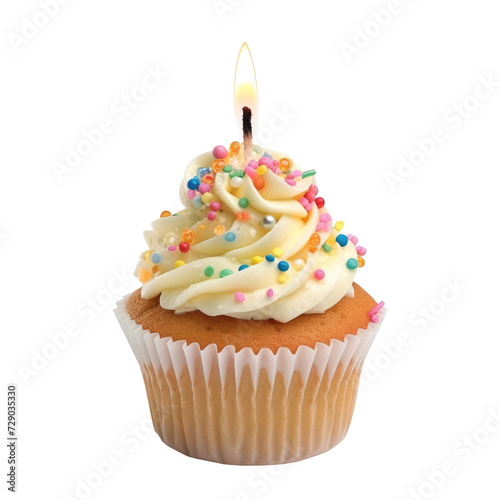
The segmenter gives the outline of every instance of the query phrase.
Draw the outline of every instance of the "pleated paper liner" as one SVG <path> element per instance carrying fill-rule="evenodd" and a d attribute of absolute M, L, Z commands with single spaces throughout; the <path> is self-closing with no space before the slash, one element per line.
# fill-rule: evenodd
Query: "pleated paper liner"
<path fill-rule="evenodd" d="M 379 312 L 379 322 L 359 330 L 356 335 L 346 335 L 344 341 L 332 340 L 329 345 L 317 343 L 315 349 L 301 345 L 293 355 L 288 348 L 280 348 L 276 354 L 264 347 L 257 355 L 248 347 L 236 353 L 234 346 L 226 346 L 219 354 L 214 343 L 203 349 L 196 343 L 189 344 L 143 330 L 126 314 L 126 297 L 117 304 L 116 315 L 139 363 L 146 387 L 154 428 L 165 444 L 178 451 L 191 457 L 227 464 L 252 465 L 281 464 L 302 460 L 328 451 L 345 437 L 351 421 L 363 362 L 385 316 L 385 309 Z"/>

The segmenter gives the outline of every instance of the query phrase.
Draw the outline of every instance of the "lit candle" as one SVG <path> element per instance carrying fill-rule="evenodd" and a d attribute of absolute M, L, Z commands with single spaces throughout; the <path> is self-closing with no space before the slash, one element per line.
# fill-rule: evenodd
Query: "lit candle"
<path fill-rule="evenodd" d="M 239 54 L 235 74 L 234 93 L 235 115 L 238 125 L 243 124 L 244 151 L 245 159 L 248 163 L 252 158 L 252 132 L 256 127 L 258 115 L 258 98 L 256 76 L 252 57 L 246 42 L 241 47 Z"/>

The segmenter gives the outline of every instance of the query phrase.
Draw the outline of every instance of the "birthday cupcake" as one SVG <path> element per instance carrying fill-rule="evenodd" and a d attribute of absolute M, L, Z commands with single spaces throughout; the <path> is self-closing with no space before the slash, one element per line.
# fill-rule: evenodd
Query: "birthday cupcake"
<path fill-rule="evenodd" d="M 302 170 L 287 157 L 255 145 L 250 151 L 234 141 L 228 149 L 220 145 L 189 163 L 179 192 L 184 209 L 175 213 L 164 211 L 145 234 L 147 249 L 141 256 L 135 272 L 143 287 L 119 302 L 116 314 L 141 367 L 155 430 L 167 445 L 192 457 L 229 464 L 280 464 L 304 459 L 327 451 L 344 439 L 351 421 L 362 365 L 386 311 L 353 280 L 359 267 L 363 267 L 365 251 L 354 236 L 343 233 L 344 222 L 333 220 L 315 182 L 314 170 Z"/>

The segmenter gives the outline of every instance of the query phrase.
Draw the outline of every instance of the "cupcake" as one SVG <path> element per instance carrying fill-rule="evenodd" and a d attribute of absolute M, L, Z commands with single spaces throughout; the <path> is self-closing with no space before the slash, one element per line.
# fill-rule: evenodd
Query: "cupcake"
<path fill-rule="evenodd" d="M 184 209 L 175 213 L 164 211 L 145 234 L 148 249 L 141 255 L 135 272 L 143 286 L 119 302 L 115 313 L 141 367 L 155 431 L 167 445 L 188 456 L 228 464 L 281 464 L 304 459 L 327 451 L 344 439 L 351 422 L 362 365 L 385 314 L 382 303 L 376 301 L 354 281 L 357 270 L 364 265 L 365 250 L 352 235 L 343 233 L 343 222 L 333 220 L 315 182 L 315 170 L 303 170 L 281 154 L 254 146 L 250 157 L 239 142 L 232 143 L 228 149 L 218 145 L 213 151 L 200 155 L 188 165 L 179 193 Z"/>

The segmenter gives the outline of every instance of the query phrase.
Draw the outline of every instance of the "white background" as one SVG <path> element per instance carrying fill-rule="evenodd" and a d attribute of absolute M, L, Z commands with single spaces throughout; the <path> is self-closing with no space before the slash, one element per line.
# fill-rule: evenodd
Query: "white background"
<path fill-rule="evenodd" d="M 493 414 L 500 420 L 498 300 L 498 187 L 500 115 L 499 4 L 490 0 L 459 1 L 402 0 L 384 27 L 373 23 L 373 13 L 397 5 L 388 1 L 307 1 L 223 0 L 218 11 L 211 0 L 185 2 L 69 0 L 42 28 L 34 27 L 23 40 L 29 20 L 45 21 L 36 0 L 3 2 L 0 15 L 1 41 L 0 253 L 3 391 L 9 382 L 18 384 L 18 499 L 84 498 L 77 486 L 93 477 L 89 498 L 144 498 L 265 499 L 270 498 L 437 499 L 499 498 L 500 422 L 493 424 Z M 136 361 L 114 317 L 111 303 L 139 286 L 130 276 L 145 245 L 141 233 L 162 210 L 178 210 L 178 185 L 189 159 L 219 143 L 226 145 L 240 137 L 233 116 L 232 85 L 237 54 L 242 42 L 247 41 L 254 57 L 260 91 L 261 125 L 270 147 L 289 155 L 304 168 L 316 168 L 321 192 L 334 219 L 342 219 L 369 252 L 356 280 L 378 300 L 385 300 L 390 312 L 369 356 L 351 429 L 345 441 L 331 452 L 300 463 L 275 468 L 226 466 L 189 459 L 166 447 L 151 430 L 146 395 Z M 78 166 L 58 177 L 52 167 L 107 117 L 114 127 Z M 391 190 L 386 173 L 398 174 L 399 156 L 410 157 L 418 139 L 427 143 L 436 128 L 442 129 L 441 144 L 429 146 L 431 152 Z M 142 82 L 148 67 L 170 72 L 129 114 L 116 111 L 116 102 Z M 96 479 L 95 465 L 119 454 L 121 461 L 106 478 Z M 78 331 L 54 354 L 53 336 L 75 326 Z M 488 95 L 480 88 L 481 102 L 473 97 L 481 78 L 498 82 Z M 455 118 L 465 100 L 468 117 Z M 122 285 L 110 281 L 116 273 L 126 276 Z M 356 53 L 346 56 L 347 45 L 357 42 Z M 294 115 L 283 123 L 272 118 L 278 114 Z M 89 313 L 91 300 L 97 300 L 98 312 Z M 363 48 L 362 30 L 371 32 Z M 6 464 L 7 447 L 0 458 Z"/>

